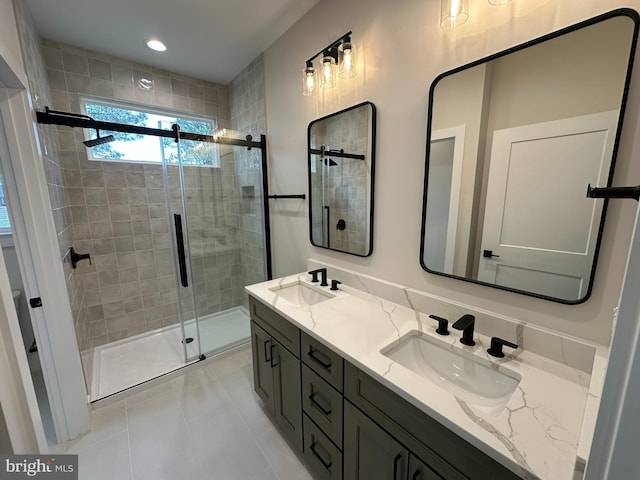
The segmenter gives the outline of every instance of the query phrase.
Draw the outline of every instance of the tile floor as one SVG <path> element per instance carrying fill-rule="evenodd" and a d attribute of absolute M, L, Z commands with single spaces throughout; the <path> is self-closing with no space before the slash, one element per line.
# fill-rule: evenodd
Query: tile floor
<path fill-rule="evenodd" d="M 112 403 L 97 407 L 92 412 L 92 424 L 90 432 L 60 448 L 65 453 L 79 453 L 79 480 L 164 480 L 189 480 L 193 479 L 232 480 L 312 480 L 311 476 L 301 461 L 272 425 L 253 391 L 251 350 L 248 345 L 236 349 L 228 355 L 192 366 L 173 379 Z"/>

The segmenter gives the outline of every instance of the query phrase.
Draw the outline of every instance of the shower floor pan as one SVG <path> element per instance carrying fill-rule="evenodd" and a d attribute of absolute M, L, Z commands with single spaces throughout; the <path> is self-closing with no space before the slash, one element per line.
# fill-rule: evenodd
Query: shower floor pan
<path fill-rule="evenodd" d="M 94 348 L 90 398 L 90 402 L 98 400 L 184 367 L 182 339 L 180 325 L 172 325 Z M 201 345 L 204 353 L 213 354 L 218 353 L 248 341 L 250 337 L 250 322 L 248 312 L 242 306 L 203 317 L 199 324 Z M 186 336 L 194 338 L 193 342 L 187 344 L 188 357 L 197 357 L 197 349 L 195 321 L 185 321 Z"/>

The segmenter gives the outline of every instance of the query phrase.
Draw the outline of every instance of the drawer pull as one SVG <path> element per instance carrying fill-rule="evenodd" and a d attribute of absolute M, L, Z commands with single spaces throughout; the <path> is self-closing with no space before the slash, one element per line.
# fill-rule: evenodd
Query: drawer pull
<path fill-rule="evenodd" d="M 269 348 L 271 357 L 270 360 L 270 364 L 272 368 L 278 366 L 278 363 L 275 363 L 274 360 L 275 360 L 278 353 L 276 349 L 276 354 L 274 355 L 273 349 L 278 347 L 273 342 Z"/>
<path fill-rule="evenodd" d="M 318 364 L 326 370 L 330 371 L 332 366 L 331 359 L 318 350 L 314 350 L 311 346 L 309 350 L 308 355 L 314 362 Z M 327 360 L 325 360 L 320 357 L 323 357 Z"/>
<path fill-rule="evenodd" d="M 265 340 L 264 343 L 264 357 L 265 363 L 271 363 L 271 358 L 266 358 L 268 357 L 267 352 L 267 346 L 270 342 L 270 340 Z M 269 351 L 271 350 L 269 347 Z"/>
<path fill-rule="evenodd" d="M 411 480 L 419 480 L 421 476 L 420 473 L 421 473 L 419 469 L 417 469 L 413 474 L 411 478 Z"/>
<path fill-rule="evenodd" d="M 398 470 L 399 462 L 402 458 L 402 454 L 400 453 L 395 456 L 393 463 L 393 480 L 398 480 Z"/>
<path fill-rule="evenodd" d="M 331 408 L 325 408 L 315 399 L 317 392 L 312 392 L 308 397 L 308 398 L 314 407 L 315 407 L 322 412 L 325 416 L 329 416 L 332 412 Z"/>
<path fill-rule="evenodd" d="M 315 447 L 316 447 L 317 442 L 314 442 L 311 446 L 310 444 L 310 449 L 313 454 L 320 462 L 324 467 L 326 469 L 329 471 L 332 465 L 331 461 L 328 462 L 323 459 L 321 455 L 317 452 Z"/>

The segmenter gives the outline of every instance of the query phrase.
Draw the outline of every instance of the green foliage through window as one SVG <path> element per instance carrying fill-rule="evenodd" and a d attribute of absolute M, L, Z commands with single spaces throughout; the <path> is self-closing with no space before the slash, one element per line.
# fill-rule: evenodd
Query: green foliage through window
<path fill-rule="evenodd" d="M 125 104 L 121 104 L 111 101 L 105 101 L 87 97 L 80 100 L 86 114 L 96 120 L 144 127 L 170 130 L 173 124 L 177 123 L 182 131 L 209 135 L 213 135 L 216 128 L 216 119 L 183 114 L 177 115 L 159 110 L 135 109 Z M 100 136 L 114 135 L 116 141 L 94 147 L 88 153 L 90 160 L 111 160 L 162 163 L 163 156 L 168 163 L 178 163 L 178 146 L 172 138 L 168 138 L 118 132 L 100 131 Z M 180 146 L 183 165 L 219 166 L 219 154 L 218 145 L 212 143 L 182 140 Z M 88 131 L 88 138 L 96 138 L 96 131 Z"/>

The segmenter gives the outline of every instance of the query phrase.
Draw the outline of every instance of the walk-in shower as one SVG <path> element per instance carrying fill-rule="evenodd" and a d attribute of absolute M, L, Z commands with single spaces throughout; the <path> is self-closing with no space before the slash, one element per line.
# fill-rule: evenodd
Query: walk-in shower
<path fill-rule="evenodd" d="M 90 399 L 97 400 L 249 341 L 250 333 L 244 286 L 271 278 L 266 181 L 266 137 L 224 130 L 210 136 L 183 131 L 176 124 L 157 129 L 98 121 L 91 117 L 48 110 L 38 113 L 38 122 L 90 129 L 102 132 L 123 132 L 159 137 L 163 147 L 162 164 L 142 164 L 119 162 L 103 162 L 109 178 L 124 178 L 123 187 L 106 188 L 105 206 L 95 206 L 101 196 L 86 186 L 83 192 L 86 208 L 109 215 L 111 222 L 106 234 L 91 235 L 103 227 L 89 219 L 90 239 L 73 242 L 76 252 L 91 255 L 92 264 L 82 261 L 78 264 L 84 295 L 81 312 L 75 322 Z M 189 157 L 204 152 L 213 153 L 209 163 L 189 162 Z M 96 337 L 95 329 L 105 328 L 114 334 Z"/>

